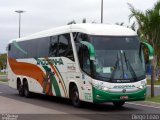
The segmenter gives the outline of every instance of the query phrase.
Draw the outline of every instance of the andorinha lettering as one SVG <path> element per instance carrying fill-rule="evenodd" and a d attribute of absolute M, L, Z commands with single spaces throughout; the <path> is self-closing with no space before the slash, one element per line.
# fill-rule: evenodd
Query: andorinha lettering
<path fill-rule="evenodd" d="M 134 88 L 136 86 L 134 85 L 118 85 L 120 86 L 115 86 L 112 88 L 119 88 L 117 89 L 124 88 Z"/>
<path fill-rule="evenodd" d="M 37 59 L 37 65 L 49 65 L 50 63 L 54 65 L 64 65 L 63 62 L 64 61 L 60 58 L 58 59 L 46 59 L 48 60 L 44 59 Z"/>

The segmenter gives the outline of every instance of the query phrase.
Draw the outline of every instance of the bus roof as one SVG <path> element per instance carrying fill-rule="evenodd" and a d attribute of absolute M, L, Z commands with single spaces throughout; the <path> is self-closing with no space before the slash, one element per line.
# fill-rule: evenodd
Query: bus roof
<path fill-rule="evenodd" d="M 136 32 L 128 28 L 121 26 L 117 25 L 101 24 L 97 24 L 93 23 L 95 24 L 87 23 L 82 23 L 80 24 L 73 24 L 64 26 L 51 29 L 43 31 L 30 35 L 16 39 L 11 40 L 10 43 L 13 41 L 22 41 L 34 39 L 44 37 L 56 35 L 67 33 L 74 32 L 79 32 L 92 35 L 97 35 L 114 36 L 135 36 L 137 35 Z"/>

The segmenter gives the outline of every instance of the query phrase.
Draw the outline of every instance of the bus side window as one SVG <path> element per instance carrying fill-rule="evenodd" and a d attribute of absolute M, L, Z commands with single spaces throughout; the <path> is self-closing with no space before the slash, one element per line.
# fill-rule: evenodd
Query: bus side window
<path fill-rule="evenodd" d="M 59 38 L 59 44 L 58 48 L 60 48 L 58 50 L 59 56 L 63 56 L 68 58 L 72 60 L 73 62 L 74 60 L 74 58 L 72 46 L 70 38 L 70 34 L 62 34 L 64 35 L 60 35 Z"/>
<path fill-rule="evenodd" d="M 90 75 L 91 75 L 90 65 L 90 61 L 88 49 L 86 46 L 76 46 L 77 51 L 80 65 L 81 69 L 86 73 Z M 75 42 L 80 45 L 80 41 L 88 41 L 88 35 L 83 33 L 78 33 L 77 38 L 76 36 Z"/>
<path fill-rule="evenodd" d="M 30 40 L 26 41 L 26 44 L 24 45 L 26 45 L 28 49 L 27 48 L 28 55 L 27 53 L 27 58 L 36 58 L 37 56 L 37 47 L 38 49 L 37 39 L 33 39 L 35 40 Z"/>
<path fill-rule="evenodd" d="M 7 50 L 10 51 L 11 49 L 11 44 L 9 44 Z"/>
<path fill-rule="evenodd" d="M 50 36 L 50 41 L 49 54 L 50 57 L 54 57 L 57 56 L 58 48 L 58 36 L 52 36 L 51 38 Z"/>
<path fill-rule="evenodd" d="M 84 41 L 88 41 L 88 35 L 83 33 L 78 33 L 78 35 L 76 39 L 76 42 Z"/>
<path fill-rule="evenodd" d="M 39 38 L 38 40 L 38 44 L 37 57 L 41 58 L 48 57 L 49 51 L 50 41 L 50 37 L 42 37 L 44 38 Z"/>
<path fill-rule="evenodd" d="M 13 43 L 11 43 L 9 44 L 7 50 L 8 48 L 8 56 L 11 58 L 13 58 L 13 49 L 12 51 L 13 47 Z"/>
<path fill-rule="evenodd" d="M 65 56 L 73 61 L 75 61 L 73 51 L 71 40 L 70 36 L 69 34 L 69 39 L 68 37 L 69 42 L 67 50 Z"/>
<path fill-rule="evenodd" d="M 81 69 L 86 73 L 90 75 L 91 75 L 90 66 L 90 62 L 88 48 L 85 46 L 83 46 L 79 48 L 78 53 L 79 61 Z"/>
<path fill-rule="evenodd" d="M 60 35 L 59 38 L 59 49 L 58 50 L 59 56 L 65 56 L 65 54 L 68 48 L 69 43 L 69 39 L 68 38 L 70 37 L 69 34 L 62 34 L 64 35 Z"/>

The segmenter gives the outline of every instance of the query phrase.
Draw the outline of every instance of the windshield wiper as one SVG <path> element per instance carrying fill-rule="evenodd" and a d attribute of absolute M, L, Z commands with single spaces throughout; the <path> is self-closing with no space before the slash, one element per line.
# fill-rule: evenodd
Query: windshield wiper
<path fill-rule="evenodd" d="M 128 70 L 129 67 L 129 70 L 134 79 L 137 80 L 137 77 L 135 71 L 134 72 L 133 68 L 127 58 L 125 52 L 123 52 L 124 54 L 125 62 Z"/>

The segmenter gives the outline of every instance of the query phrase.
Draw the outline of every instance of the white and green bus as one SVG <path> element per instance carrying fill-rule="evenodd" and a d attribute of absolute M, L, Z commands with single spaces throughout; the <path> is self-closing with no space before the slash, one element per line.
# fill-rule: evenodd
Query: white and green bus
<path fill-rule="evenodd" d="M 74 106 L 79 107 L 83 101 L 97 103 L 112 102 L 116 106 L 122 106 L 127 101 L 133 101 L 144 100 L 146 96 L 146 86 L 145 63 L 142 49 L 144 46 L 148 48 L 150 60 L 153 56 L 153 48 L 147 43 L 141 43 L 136 33 L 130 29 L 120 26 L 115 25 L 93 24 L 74 24 L 43 31 L 32 35 L 16 39 L 11 40 L 8 45 L 8 75 L 9 85 L 19 91 L 19 95 L 27 97 L 30 97 L 31 93 L 36 93 L 72 99 L 71 100 Z"/>

